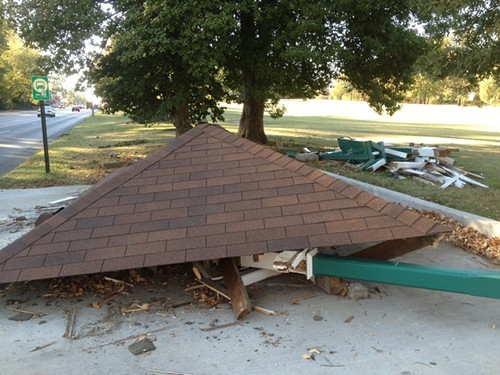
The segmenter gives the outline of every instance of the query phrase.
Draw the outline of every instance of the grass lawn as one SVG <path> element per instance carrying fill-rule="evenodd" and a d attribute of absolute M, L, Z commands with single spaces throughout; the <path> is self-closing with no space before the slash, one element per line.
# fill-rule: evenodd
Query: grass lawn
<path fill-rule="evenodd" d="M 133 162 L 148 155 L 175 138 L 175 128 L 168 124 L 160 124 L 147 128 L 140 124 L 129 122 L 128 118 L 118 115 L 104 115 L 97 113 L 96 115 L 88 118 L 81 124 L 76 127 L 68 134 L 64 134 L 58 139 L 49 145 L 49 154 L 51 173 L 46 175 L 43 151 L 41 151 L 26 161 L 21 166 L 0 178 L 0 188 L 29 188 L 83 184 L 94 184 L 113 170 L 102 166 L 105 162 Z"/>
<path fill-rule="evenodd" d="M 337 147 L 337 137 L 345 136 L 402 145 L 411 143 L 455 147 L 461 150 L 451 155 L 459 166 L 470 172 L 483 175 L 485 179 L 481 181 L 491 188 L 485 189 L 468 186 L 462 189 L 451 187 L 444 190 L 411 179 L 394 181 L 383 172 L 369 173 L 339 165 L 319 162 L 316 166 L 353 178 L 458 209 L 498 220 L 500 217 L 500 108 L 486 108 L 443 106 L 406 106 L 393 117 L 377 115 L 364 103 L 328 101 L 324 100 L 298 101 L 285 101 L 287 112 L 284 118 L 275 120 L 265 117 L 266 133 L 272 142 L 281 141 L 314 150 Z M 112 170 L 103 167 L 103 162 L 122 161 L 133 162 L 164 145 L 175 137 L 174 128 L 168 124 L 158 124 L 149 128 L 130 122 L 122 116 L 109 116 L 98 113 L 50 145 L 51 175 L 45 174 L 43 152 L 38 153 L 18 168 L 0 179 L 0 188 L 21 188 L 78 184 L 93 184 Z M 228 106 L 223 125 L 229 131 L 236 133 L 240 114 L 240 106 Z"/>

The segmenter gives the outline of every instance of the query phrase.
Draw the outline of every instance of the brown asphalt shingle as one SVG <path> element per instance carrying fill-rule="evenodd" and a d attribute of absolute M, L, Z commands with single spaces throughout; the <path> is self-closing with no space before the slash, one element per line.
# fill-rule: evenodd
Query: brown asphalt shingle
<path fill-rule="evenodd" d="M 386 201 L 326 175 L 314 168 L 232 134 L 217 125 L 202 124 L 179 137 L 163 148 L 134 164 L 117 171 L 96 184 L 66 208 L 0 251 L 0 283 L 92 273 L 287 250 L 301 249 L 309 247 L 371 243 L 395 239 L 425 236 L 442 232 L 446 228 L 400 206 Z"/>

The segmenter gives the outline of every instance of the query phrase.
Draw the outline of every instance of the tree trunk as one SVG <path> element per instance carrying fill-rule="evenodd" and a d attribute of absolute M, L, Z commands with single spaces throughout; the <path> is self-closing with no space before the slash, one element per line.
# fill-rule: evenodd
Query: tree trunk
<path fill-rule="evenodd" d="M 188 131 L 193 127 L 190 122 L 189 115 L 189 107 L 188 103 L 183 103 L 175 110 L 174 124 L 176 131 L 176 136 L 179 136 Z"/>
<path fill-rule="evenodd" d="M 189 101 L 189 85 L 187 77 L 188 77 L 185 66 L 179 64 L 174 66 L 174 71 L 173 73 L 174 77 L 173 81 L 175 97 L 173 99 L 175 104 L 173 110 L 173 121 L 176 131 L 176 136 L 179 136 L 193 128 L 192 127 L 189 115 L 190 104 Z"/>
<path fill-rule="evenodd" d="M 257 143 L 262 144 L 267 144 L 269 143 L 264 131 L 264 125 L 263 118 L 264 114 L 265 98 L 263 87 L 266 88 L 265 84 L 257 75 L 255 69 L 255 61 L 263 58 L 262 53 L 263 49 L 257 45 L 257 31 L 255 18 L 252 10 L 251 1 L 246 1 L 240 16 L 241 27 L 240 32 L 240 58 L 242 62 L 243 96 L 243 109 L 239 125 L 238 135 Z"/>
<path fill-rule="evenodd" d="M 263 120 L 264 112 L 265 100 L 253 98 L 254 97 L 245 97 L 242 114 L 240 119 L 238 135 L 244 138 L 260 144 L 268 144 L 269 142 L 264 131 L 264 124 Z"/>

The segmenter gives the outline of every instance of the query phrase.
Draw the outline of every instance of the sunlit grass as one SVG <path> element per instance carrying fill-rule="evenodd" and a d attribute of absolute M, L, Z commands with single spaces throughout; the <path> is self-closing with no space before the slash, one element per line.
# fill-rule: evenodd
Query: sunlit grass
<path fill-rule="evenodd" d="M 335 144 L 338 137 L 347 136 L 359 139 L 363 138 L 378 141 L 392 142 L 397 141 L 420 143 L 414 139 L 424 139 L 426 143 L 437 141 L 441 144 L 500 144 L 500 121 L 496 120 L 499 124 L 497 127 L 483 124 L 462 124 L 420 123 L 416 117 L 414 122 L 398 122 L 390 121 L 385 117 L 374 114 L 368 119 L 357 119 L 354 111 L 351 118 L 345 118 L 329 116 L 295 116 L 287 115 L 283 118 L 274 120 L 269 117 L 265 119 L 267 135 L 278 137 L 308 137 L 316 139 L 324 145 Z M 239 107 L 231 106 L 226 113 L 226 125 L 231 129 L 237 129 L 239 117 Z"/>
<path fill-rule="evenodd" d="M 346 176 L 461 210 L 500 220 L 500 121 L 494 120 L 496 112 L 500 117 L 500 108 L 496 109 L 463 108 L 469 118 L 477 118 L 479 123 L 449 123 L 451 117 L 459 122 L 463 120 L 454 115 L 454 111 L 462 111 L 456 107 L 445 106 L 447 112 L 437 107 L 420 106 L 422 114 L 413 116 L 414 122 L 396 122 L 392 119 L 364 112 L 363 119 L 356 118 L 356 112 L 351 112 L 352 118 L 328 116 L 288 116 L 275 120 L 267 116 L 265 120 L 267 137 L 273 142 L 288 142 L 297 146 L 296 148 L 307 147 L 312 150 L 338 148 L 337 138 L 346 136 L 357 139 L 364 139 L 406 146 L 410 143 L 442 146 L 460 149 L 451 155 L 456 161 L 457 165 L 470 172 L 484 176 L 484 180 L 479 180 L 491 188 L 485 189 L 468 186 L 462 189 L 451 187 L 443 190 L 436 186 L 429 186 L 412 179 L 396 180 L 388 177 L 387 173 L 382 172 L 372 173 L 363 172 L 340 165 L 318 163 L 317 166 Z M 240 108 L 231 105 L 227 110 L 224 125 L 230 131 L 237 132 Z M 424 115 L 427 109 L 435 112 L 440 111 L 439 118 L 449 121 L 444 123 L 429 122 L 423 123 L 428 117 Z M 318 101 L 324 111 L 328 101 Z M 292 113 L 296 114 L 296 110 L 292 109 Z M 483 111 L 487 116 L 482 116 Z M 304 103 L 299 104 L 304 107 Z"/>
<path fill-rule="evenodd" d="M 104 162 L 122 161 L 126 163 L 132 163 L 144 157 L 166 144 L 175 137 L 174 128 L 168 124 L 160 124 L 147 128 L 142 125 L 130 122 L 128 118 L 121 116 L 110 116 L 97 114 L 72 130 L 70 134 L 65 134 L 49 146 L 50 174 L 45 173 L 45 163 L 42 151 L 38 153 L 29 159 L 18 168 L 2 177 L 0 181 L 0 188 L 23 188 L 78 184 L 94 184 L 112 170 L 103 167 Z M 113 147 L 117 142 L 130 141 L 136 139 L 145 139 L 148 143 L 123 147 Z"/>
<path fill-rule="evenodd" d="M 429 106 L 411 107 L 409 112 L 403 111 L 392 118 L 376 115 L 362 103 L 344 103 L 329 101 L 289 101 L 287 105 L 288 111 L 284 118 L 275 120 L 265 116 L 266 133 L 271 142 L 289 143 L 314 150 L 337 148 L 337 138 L 345 136 L 358 139 L 366 139 L 401 145 L 415 144 L 438 145 L 457 148 L 461 151 L 451 154 L 458 166 L 470 172 L 483 175 L 485 184 L 491 189 L 471 187 L 460 189 L 452 187 L 443 190 L 436 186 L 428 186 L 412 179 L 398 180 L 390 178 L 383 172 L 372 173 L 362 172 L 344 166 L 321 163 L 317 166 L 363 181 L 465 211 L 500 220 L 500 122 L 493 120 L 500 110 L 468 108 L 458 110 L 454 107 L 446 106 L 441 107 Z M 175 138 L 175 130 L 171 124 L 156 124 L 150 128 L 133 122 L 120 115 L 109 116 L 97 113 L 50 145 L 51 174 L 45 173 L 43 152 L 39 152 L 15 170 L 0 178 L 0 188 L 22 188 L 82 184 L 93 184 L 112 171 L 102 166 L 104 162 L 121 161 L 131 163 L 146 156 Z M 229 132 L 237 133 L 241 107 L 229 105 L 222 124 Z M 116 146 L 121 142 L 129 142 L 127 146 Z M 472 119 L 477 119 L 477 123 L 472 123 Z"/>

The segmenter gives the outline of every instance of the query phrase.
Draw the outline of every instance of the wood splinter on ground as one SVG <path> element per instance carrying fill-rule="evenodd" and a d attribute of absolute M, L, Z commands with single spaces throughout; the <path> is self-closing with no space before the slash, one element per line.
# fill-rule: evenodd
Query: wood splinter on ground
<path fill-rule="evenodd" d="M 118 280 L 110 277 L 104 276 L 104 280 L 113 282 L 117 284 L 121 284 L 130 287 L 134 287 L 134 285 L 121 280 Z"/>
<path fill-rule="evenodd" d="M 344 323 L 349 323 L 353 320 L 354 320 L 355 317 L 352 315 L 350 316 L 344 320 Z"/>
<path fill-rule="evenodd" d="M 58 341 L 54 341 L 43 345 L 38 346 L 31 350 L 30 351 L 30 352 L 34 352 L 40 350 L 41 350 L 50 346 L 56 343 Z"/>
<path fill-rule="evenodd" d="M 240 321 L 235 321 L 235 322 L 224 324 L 207 328 L 202 328 L 201 331 L 211 331 L 219 329 L 221 329 L 238 325 L 242 324 L 241 323 Z"/>
<path fill-rule="evenodd" d="M 97 302 L 91 303 L 91 307 L 99 309 L 100 308 L 118 296 L 118 293 L 114 293 L 109 296 Z"/>
<path fill-rule="evenodd" d="M 278 312 L 260 307 L 256 306 L 253 306 L 253 310 L 263 314 L 273 316 L 284 315 L 288 315 L 288 313 L 284 312 Z"/>
<path fill-rule="evenodd" d="M 38 317 L 42 317 L 46 315 L 45 313 L 41 313 L 33 312 L 16 308 L 10 307 L 8 307 L 8 309 L 13 311 L 16 312 L 30 315 Z"/>
<path fill-rule="evenodd" d="M 76 315 L 76 309 L 73 309 L 69 317 L 65 333 L 64 333 L 63 337 L 72 339 L 75 338 L 75 335 L 73 334 Z"/>
<path fill-rule="evenodd" d="M 231 298 L 228 291 L 223 287 L 210 280 L 204 279 L 202 280 L 197 280 L 206 287 L 219 294 L 226 298 L 226 299 L 231 300 Z"/>
<path fill-rule="evenodd" d="M 131 305 L 136 307 L 124 308 L 126 307 L 121 308 L 120 312 L 123 314 L 129 313 L 140 312 L 148 311 L 150 309 L 150 305 L 146 303 L 141 305 L 135 304 Z"/>
<path fill-rule="evenodd" d="M 164 331 L 170 328 L 168 327 L 164 327 L 150 331 L 149 332 L 136 335 L 131 335 L 124 338 L 101 344 L 91 347 L 84 348 L 82 351 L 87 352 L 94 349 L 112 345 L 120 344 L 126 341 L 134 339 L 135 340 L 146 337 L 150 337 L 152 334 Z"/>
<path fill-rule="evenodd" d="M 316 293 L 312 294 L 304 296 L 296 297 L 289 301 L 290 304 L 300 304 L 301 301 L 313 298 L 318 296 L 319 294 L 320 293 Z"/>

